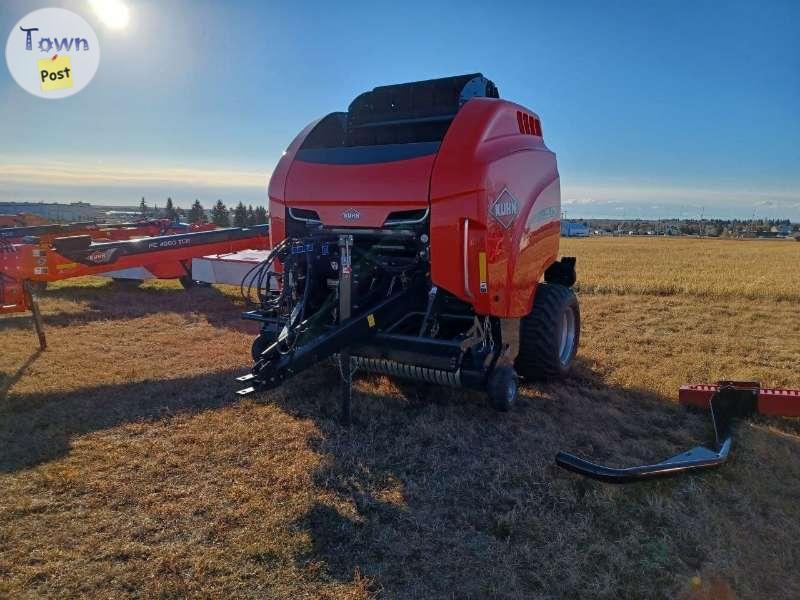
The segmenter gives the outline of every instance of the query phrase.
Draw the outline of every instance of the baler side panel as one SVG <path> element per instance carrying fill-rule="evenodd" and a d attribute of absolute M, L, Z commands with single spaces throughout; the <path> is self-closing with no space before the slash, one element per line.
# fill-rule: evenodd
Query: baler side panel
<path fill-rule="evenodd" d="M 554 154 L 547 149 L 540 136 L 520 132 L 517 115 L 521 111 L 532 114 L 521 106 L 501 100 L 480 98 L 471 100 L 462 107 L 446 135 L 437 158 L 431 182 L 431 276 L 434 283 L 474 306 L 477 313 L 503 317 L 519 317 L 529 312 L 536 286 L 544 271 L 558 255 L 560 201 L 558 175 Z M 513 209 L 509 215 L 494 215 L 492 206 L 501 196 Z"/>
<path fill-rule="evenodd" d="M 509 315 L 514 317 L 526 315 L 531 311 L 537 285 L 545 270 L 558 258 L 560 238 L 560 179 L 557 175 L 536 197 L 526 218 L 520 221 L 520 225 L 515 234 L 515 245 L 520 249 L 515 262 L 510 266 L 509 279 L 512 283 L 509 304 Z"/>
<path fill-rule="evenodd" d="M 547 267 L 557 258 L 560 236 L 560 204 L 559 181 L 553 154 L 546 150 L 516 152 L 496 160 L 489 166 L 486 182 L 486 208 L 491 213 L 493 204 L 498 200 L 507 201 L 510 195 L 519 206 L 518 213 L 507 228 L 501 221 L 490 214 L 487 220 L 488 290 L 491 315 L 513 318 L 520 317 L 530 312 L 536 287 Z"/>
<path fill-rule="evenodd" d="M 321 119 L 317 119 L 305 127 L 294 139 L 284 153 L 275 168 L 269 180 L 268 187 L 268 200 L 267 209 L 269 214 L 270 232 L 270 247 L 273 247 L 285 238 L 285 202 L 286 184 L 296 155 L 304 141 Z"/>

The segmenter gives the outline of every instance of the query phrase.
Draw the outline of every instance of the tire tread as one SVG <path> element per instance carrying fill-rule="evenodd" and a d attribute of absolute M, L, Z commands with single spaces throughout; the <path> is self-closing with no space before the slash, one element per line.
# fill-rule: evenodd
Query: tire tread
<path fill-rule="evenodd" d="M 580 333 L 580 317 L 577 300 L 573 290 L 562 285 L 549 283 L 539 283 L 531 313 L 520 319 L 519 344 L 519 352 L 515 362 L 516 371 L 525 379 L 547 379 L 564 377 L 568 368 L 562 366 L 559 359 L 559 327 L 562 314 L 566 307 L 573 304 L 576 315 L 576 333 L 575 346 L 577 350 Z"/>

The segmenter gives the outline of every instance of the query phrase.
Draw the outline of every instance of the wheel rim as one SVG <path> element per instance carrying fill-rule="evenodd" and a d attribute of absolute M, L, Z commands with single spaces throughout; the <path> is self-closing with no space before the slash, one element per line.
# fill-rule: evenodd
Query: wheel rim
<path fill-rule="evenodd" d="M 513 404 L 516 396 L 517 390 L 517 386 L 515 378 L 512 376 L 509 381 L 505 387 L 504 393 L 505 399 L 505 404 L 510 408 Z"/>
<path fill-rule="evenodd" d="M 562 366 L 567 366 L 571 360 L 573 355 L 576 335 L 576 318 L 572 306 L 566 308 L 562 316 L 561 331 L 559 349 L 559 360 Z"/>

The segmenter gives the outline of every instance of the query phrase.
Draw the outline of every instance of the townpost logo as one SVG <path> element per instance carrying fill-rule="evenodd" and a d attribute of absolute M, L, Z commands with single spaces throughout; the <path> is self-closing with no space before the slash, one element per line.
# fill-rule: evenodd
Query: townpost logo
<path fill-rule="evenodd" d="M 6 47 L 6 61 L 11 75 L 20 86 L 31 94 L 44 98 L 52 99 L 68 97 L 82 90 L 93 79 L 99 64 L 100 51 L 98 39 L 93 29 L 82 17 L 68 10 L 57 8 L 47 8 L 34 11 L 22 18 L 11 30 Z"/>

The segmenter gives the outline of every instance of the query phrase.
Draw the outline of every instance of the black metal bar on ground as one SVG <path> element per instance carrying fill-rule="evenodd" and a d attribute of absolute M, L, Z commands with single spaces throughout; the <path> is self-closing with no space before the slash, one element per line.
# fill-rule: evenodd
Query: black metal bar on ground
<path fill-rule="evenodd" d="M 729 456 L 732 442 L 731 432 L 734 419 L 745 417 L 755 412 L 758 392 L 751 389 L 739 389 L 732 386 L 726 386 L 720 388 L 710 400 L 710 409 L 715 436 L 714 450 L 702 445 L 658 463 L 624 468 L 617 468 L 600 465 L 565 452 L 559 452 L 554 460 L 558 466 L 580 475 L 605 482 L 622 484 L 717 467 L 726 462 Z"/>
<path fill-rule="evenodd" d="M 565 469 L 584 476 L 609 483 L 615 483 L 620 484 L 673 475 L 687 471 L 714 468 L 724 463 L 728 458 L 731 445 L 731 438 L 726 438 L 719 451 L 714 451 L 702 446 L 698 447 L 655 464 L 623 468 L 615 468 L 597 464 L 565 452 L 559 452 L 556 456 L 556 464 Z"/>

